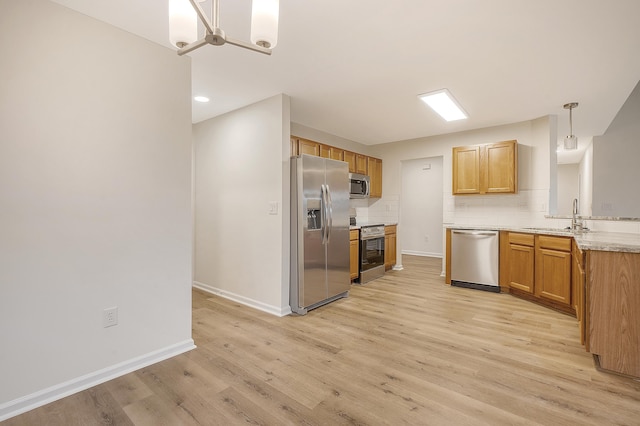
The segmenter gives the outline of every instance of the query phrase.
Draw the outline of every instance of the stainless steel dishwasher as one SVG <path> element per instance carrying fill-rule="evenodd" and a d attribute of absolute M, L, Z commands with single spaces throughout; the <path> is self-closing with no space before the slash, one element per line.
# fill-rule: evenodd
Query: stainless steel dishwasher
<path fill-rule="evenodd" d="M 451 284 L 455 286 L 471 288 L 495 292 L 500 292 L 499 281 L 499 231 L 491 230 L 451 230 Z"/>

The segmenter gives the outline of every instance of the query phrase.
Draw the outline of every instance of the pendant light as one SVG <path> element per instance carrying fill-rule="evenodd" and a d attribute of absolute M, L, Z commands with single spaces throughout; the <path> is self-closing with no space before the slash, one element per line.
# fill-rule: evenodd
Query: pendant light
<path fill-rule="evenodd" d="M 564 142 L 564 150 L 573 150 L 577 149 L 577 137 L 573 134 L 572 123 L 572 109 L 578 107 L 578 102 L 572 102 L 564 105 L 564 109 L 569 109 L 570 119 L 570 135 L 565 137 Z"/>
<path fill-rule="evenodd" d="M 171 43 L 178 48 L 177 55 L 183 55 L 207 44 L 218 46 L 225 44 L 229 44 L 265 54 L 270 55 L 277 42 L 278 30 L 279 0 L 252 0 L 251 34 L 250 43 L 234 39 L 226 35 L 219 25 L 220 18 L 219 9 L 219 0 L 210 0 L 211 4 L 210 19 L 199 4 L 207 0 L 169 0 L 169 31 Z M 199 18 L 205 29 L 204 37 L 197 40 L 197 22 Z"/>
<path fill-rule="evenodd" d="M 169 36 L 171 44 L 179 48 L 183 47 L 197 40 L 197 15 L 189 0 L 169 0 Z"/>

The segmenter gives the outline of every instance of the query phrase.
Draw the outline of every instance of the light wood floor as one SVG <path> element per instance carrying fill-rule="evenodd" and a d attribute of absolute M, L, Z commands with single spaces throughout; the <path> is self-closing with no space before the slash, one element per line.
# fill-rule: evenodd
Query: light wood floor
<path fill-rule="evenodd" d="M 200 424 L 313 425 L 529 425 L 640 425 L 640 382 L 596 371 L 591 356 L 580 346 L 576 319 L 508 295 L 446 286 L 440 276 L 441 260 L 403 255 L 404 271 L 390 271 L 385 277 L 361 286 L 352 286 L 351 296 L 310 312 L 305 316 L 276 317 L 194 289 L 193 296 L 193 334 L 197 349 L 8 420 L 5 425 L 196 425 Z"/>

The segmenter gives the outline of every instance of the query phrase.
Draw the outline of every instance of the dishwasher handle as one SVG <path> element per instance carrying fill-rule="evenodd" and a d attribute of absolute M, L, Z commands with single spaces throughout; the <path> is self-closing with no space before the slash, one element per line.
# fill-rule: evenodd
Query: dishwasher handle
<path fill-rule="evenodd" d="M 498 235 L 498 231 L 475 231 L 453 230 L 452 233 L 457 234 L 467 235 L 488 236 L 494 236 Z"/>

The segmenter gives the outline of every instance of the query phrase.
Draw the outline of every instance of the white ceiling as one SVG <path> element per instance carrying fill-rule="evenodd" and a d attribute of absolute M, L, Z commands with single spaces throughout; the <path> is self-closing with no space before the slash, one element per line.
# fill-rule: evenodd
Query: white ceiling
<path fill-rule="evenodd" d="M 198 122 L 282 92 L 291 97 L 291 121 L 365 144 L 376 144 L 524 121 L 551 114 L 558 114 L 559 139 L 568 133 L 568 111 L 561 106 L 568 102 L 580 102 L 574 113 L 574 132 L 580 139 L 603 134 L 640 78 L 640 1 L 636 0 L 386 0 L 280 0 L 279 42 L 271 57 L 232 46 L 206 46 L 192 52 L 193 93 L 206 95 L 213 100 L 208 104 L 193 103 L 193 122 Z M 167 0 L 55 0 L 56 2 L 171 48 L 168 39 Z M 447 87 L 470 115 L 470 119 L 447 124 L 417 99 L 418 94 Z M 220 0 L 221 28 L 231 37 L 249 40 L 250 0 Z"/>

